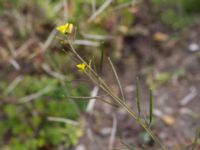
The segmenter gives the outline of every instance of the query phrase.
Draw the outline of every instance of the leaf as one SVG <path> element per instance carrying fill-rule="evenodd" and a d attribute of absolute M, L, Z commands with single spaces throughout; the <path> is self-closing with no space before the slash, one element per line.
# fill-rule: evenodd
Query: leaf
<path fill-rule="evenodd" d="M 136 102 L 138 113 L 138 117 L 140 117 L 141 110 L 140 103 L 140 98 L 139 85 L 139 79 L 137 79 L 136 84 Z"/>

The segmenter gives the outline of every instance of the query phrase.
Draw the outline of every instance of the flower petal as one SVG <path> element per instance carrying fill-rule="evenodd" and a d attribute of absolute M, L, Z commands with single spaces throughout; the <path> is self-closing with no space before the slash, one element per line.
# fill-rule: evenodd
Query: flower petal
<path fill-rule="evenodd" d="M 74 29 L 73 24 L 69 23 L 64 24 L 66 25 L 61 25 L 56 28 L 57 30 L 63 34 L 69 33 L 69 34 L 73 32 L 73 27 Z"/>

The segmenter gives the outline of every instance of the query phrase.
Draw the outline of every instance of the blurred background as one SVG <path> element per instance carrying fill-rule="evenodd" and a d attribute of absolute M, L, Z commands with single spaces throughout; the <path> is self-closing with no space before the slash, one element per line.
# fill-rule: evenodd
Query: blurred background
<path fill-rule="evenodd" d="M 70 96 L 88 96 L 102 94 L 85 75 L 76 70 L 77 61 L 70 52 L 64 52 L 63 48 L 68 49 L 60 44 L 55 27 L 70 21 L 76 26 L 76 34 L 74 38 L 75 47 L 80 55 L 87 60 L 92 60 L 95 64 L 100 65 L 102 49 L 104 50 L 105 58 L 103 62 L 101 75 L 117 95 L 119 91 L 118 86 L 106 57 L 111 57 L 119 75 L 127 102 L 135 110 L 136 78 L 139 78 L 142 110 L 144 117 L 148 112 L 148 88 L 153 88 L 153 112 L 154 116 L 152 126 L 153 131 L 167 148 L 176 150 L 186 148 L 194 139 L 196 131 L 200 124 L 200 104 L 199 100 L 200 82 L 200 0 L 194 0 L 76 0 L 0 0 L 0 150 L 110 150 L 116 148 L 127 149 L 133 145 L 138 149 L 143 146 L 145 150 L 156 149 L 156 145 L 150 138 L 122 108 L 114 107 L 100 101 L 96 101 L 92 108 L 88 108 L 88 101 L 80 99 L 71 99 Z"/>

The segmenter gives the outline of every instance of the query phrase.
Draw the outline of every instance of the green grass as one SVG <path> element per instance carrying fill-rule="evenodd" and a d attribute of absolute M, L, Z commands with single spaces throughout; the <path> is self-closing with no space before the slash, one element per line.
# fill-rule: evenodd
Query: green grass
<path fill-rule="evenodd" d="M 154 5 L 162 10 L 160 13 L 160 18 L 161 22 L 172 29 L 176 30 L 180 30 L 189 26 L 193 23 L 194 23 L 196 15 L 194 14 L 200 12 L 200 8 L 198 4 L 200 2 L 197 0 L 158 0 L 154 0 L 152 1 Z M 163 10 L 164 8 L 164 12 Z"/>
<path fill-rule="evenodd" d="M 12 102 L 5 102 L 1 108 L 0 139 L 1 141 L 0 146 L 2 150 L 36 150 L 43 147 L 47 146 L 51 146 L 55 148 L 60 145 L 62 145 L 67 148 L 72 145 L 76 144 L 80 136 L 81 130 L 81 126 L 77 126 L 60 122 L 51 122 L 46 119 L 50 116 L 53 117 L 58 117 L 76 120 L 85 109 L 86 105 L 86 101 L 78 100 L 72 102 L 68 99 L 68 95 L 79 96 L 88 95 L 89 92 L 87 87 L 82 85 L 78 85 L 78 87 L 74 87 L 71 83 L 66 81 L 66 83 L 64 86 L 56 79 L 45 76 L 38 77 L 36 76 L 26 76 L 13 91 L 7 96 Z M 31 101 L 24 103 L 20 103 L 21 98 L 27 95 L 39 92 L 47 86 L 51 86 L 53 90 Z M 6 83 L 2 81 L 0 83 L 1 87 L 5 87 Z"/>

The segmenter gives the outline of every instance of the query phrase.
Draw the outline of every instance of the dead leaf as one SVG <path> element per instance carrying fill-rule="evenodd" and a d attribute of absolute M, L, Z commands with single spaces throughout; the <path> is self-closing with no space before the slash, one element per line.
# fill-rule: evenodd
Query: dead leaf
<path fill-rule="evenodd" d="M 160 42 L 164 42 L 168 40 L 169 38 L 170 37 L 166 34 L 161 32 L 158 32 L 154 34 L 153 37 L 154 40 Z"/>
<path fill-rule="evenodd" d="M 169 115 L 165 115 L 161 117 L 163 118 L 162 119 L 165 124 L 169 126 L 172 126 L 175 122 L 175 121 L 174 117 L 173 117 Z"/>
<path fill-rule="evenodd" d="M 118 27 L 118 30 L 123 34 L 127 34 L 129 30 L 127 26 L 122 25 Z"/>

